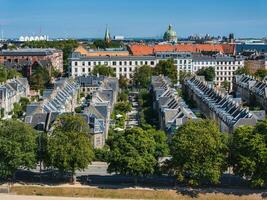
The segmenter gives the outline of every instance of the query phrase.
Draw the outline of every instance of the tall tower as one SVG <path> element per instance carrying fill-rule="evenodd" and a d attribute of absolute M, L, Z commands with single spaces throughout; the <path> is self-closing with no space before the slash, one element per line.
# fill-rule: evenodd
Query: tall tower
<path fill-rule="evenodd" d="M 104 38 L 105 42 L 110 43 L 111 41 L 111 37 L 109 31 L 108 26 L 106 26 L 105 37 Z"/>

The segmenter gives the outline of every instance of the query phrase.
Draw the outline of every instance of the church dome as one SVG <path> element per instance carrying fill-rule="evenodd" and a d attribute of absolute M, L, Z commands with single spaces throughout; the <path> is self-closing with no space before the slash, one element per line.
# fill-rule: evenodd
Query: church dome
<path fill-rule="evenodd" d="M 164 39 L 166 41 L 173 42 L 177 42 L 177 35 L 175 31 L 173 29 L 172 25 L 169 25 L 168 29 L 164 34 L 163 40 Z"/>

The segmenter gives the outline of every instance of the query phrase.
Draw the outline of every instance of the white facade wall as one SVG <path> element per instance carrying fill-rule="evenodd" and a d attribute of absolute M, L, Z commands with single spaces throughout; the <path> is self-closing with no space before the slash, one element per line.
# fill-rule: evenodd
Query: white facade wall
<path fill-rule="evenodd" d="M 70 71 L 70 75 L 74 78 L 78 76 L 85 76 L 90 74 L 93 70 L 94 66 L 101 65 L 106 65 L 114 69 L 116 76 L 116 78 L 121 78 L 119 77 L 124 76 L 129 79 L 131 79 L 132 78 L 134 73 L 137 68 L 144 65 L 148 65 L 154 67 L 156 66 L 157 62 L 155 59 L 145 60 L 147 59 L 133 60 L 130 57 L 127 61 L 126 59 L 122 60 L 117 60 L 117 59 L 105 61 L 100 56 L 99 59 L 94 61 L 88 60 L 72 60 L 70 66 L 71 70 Z"/>

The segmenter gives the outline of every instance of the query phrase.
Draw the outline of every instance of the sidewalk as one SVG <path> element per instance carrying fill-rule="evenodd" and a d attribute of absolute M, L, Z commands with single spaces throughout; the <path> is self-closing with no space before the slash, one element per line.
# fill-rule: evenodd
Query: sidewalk
<path fill-rule="evenodd" d="M 0 194 L 0 199 L 3 200 L 74 200 L 72 199 L 79 200 L 108 200 L 105 198 L 106 199 L 100 198 L 88 198 L 72 197 L 56 197 L 40 196 L 30 196 L 16 195 Z M 114 200 L 124 200 L 122 199 L 111 199 Z"/>

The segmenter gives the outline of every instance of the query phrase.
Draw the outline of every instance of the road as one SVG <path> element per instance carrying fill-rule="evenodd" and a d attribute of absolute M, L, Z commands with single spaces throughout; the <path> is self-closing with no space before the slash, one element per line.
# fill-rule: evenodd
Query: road
<path fill-rule="evenodd" d="M 139 105 L 137 99 L 137 93 L 130 93 L 129 96 L 129 100 L 132 105 L 132 109 L 131 111 L 127 113 L 126 128 L 132 128 L 138 126 L 139 124 L 138 109 Z"/>
<path fill-rule="evenodd" d="M 72 199 L 79 200 L 107 200 L 107 198 L 89 198 L 69 197 L 56 197 L 40 196 L 30 196 L 16 195 L 0 194 L 0 199 L 3 200 L 74 200 Z M 117 199 L 118 200 L 124 200 L 122 199 Z M 112 199 L 112 200 L 116 200 L 116 199 Z"/>

